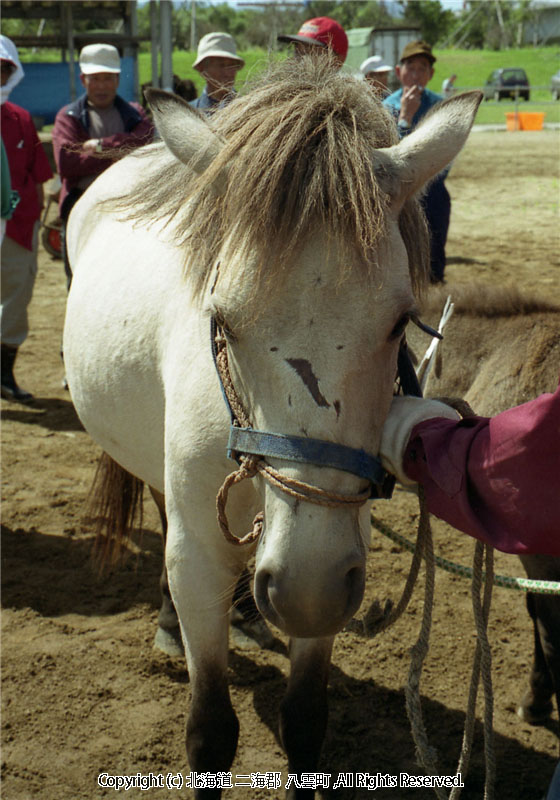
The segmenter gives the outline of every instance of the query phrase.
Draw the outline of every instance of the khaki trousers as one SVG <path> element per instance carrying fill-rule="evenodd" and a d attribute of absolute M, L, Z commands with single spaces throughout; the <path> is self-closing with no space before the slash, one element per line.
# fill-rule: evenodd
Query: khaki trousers
<path fill-rule="evenodd" d="M 33 251 L 28 251 L 9 237 L 5 236 L 2 242 L 0 254 L 1 266 L 0 300 L 0 337 L 3 344 L 19 347 L 26 338 L 28 333 L 28 318 L 27 309 L 32 297 L 33 289 L 37 273 L 37 256 L 39 221 L 35 226 L 33 240 Z"/>

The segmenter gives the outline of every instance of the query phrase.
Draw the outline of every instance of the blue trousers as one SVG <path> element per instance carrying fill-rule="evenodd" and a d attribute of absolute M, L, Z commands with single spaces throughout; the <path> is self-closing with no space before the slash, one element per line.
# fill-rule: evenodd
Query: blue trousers
<path fill-rule="evenodd" d="M 443 281 L 446 262 L 445 249 L 450 219 L 451 201 L 443 179 L 439 178 L 433 181 L 424 196 L 422 203 L 426 216 L 430 232 L 431 244 L 431 280 L 435 283 Z"/>
<path fill-rule="evenodd" d="M 560 761 L 556 768 L 546 796 L 546 800 L 560 800 Z"/>

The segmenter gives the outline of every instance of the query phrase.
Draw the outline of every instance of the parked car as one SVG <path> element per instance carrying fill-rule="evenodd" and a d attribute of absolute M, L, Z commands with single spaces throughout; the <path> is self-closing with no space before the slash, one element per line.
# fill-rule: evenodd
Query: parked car
<path fill-rule="evenodd" d="M 483 88 L 484 95 L 484 99 L 488 100 L 492 99 L 498 101 L 504 98 L 508 98 L 515 99 L 517 95 L 527 101 L 530 99 L 529 80 L 524 69 L 518 68 L 495 69 L 487 80 Z"/>
<path fill-rule="evenodd" d="M 550 87 L 553 100 L 558 101 L 560 98 L 560 69 L 551 77 L 551 85 Z"/>

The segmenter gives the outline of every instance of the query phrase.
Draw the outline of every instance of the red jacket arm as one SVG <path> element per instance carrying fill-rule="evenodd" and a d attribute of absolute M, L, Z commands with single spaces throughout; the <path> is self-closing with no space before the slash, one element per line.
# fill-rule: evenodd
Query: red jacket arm
<path fill-rule="evenodd" d="M 82 145 L 88 138 L 87 133 L 79 121 L 67 114 L 65 107 L 56 115 L 52 136 L 54 156 L 61 179 L 66 180 L 78 179 L 84 176 L 97 175 L 104 171 L 107 167 L 107 161 L 92 153 L 86 153 L 81 149 Z"/>
<path fill-rule="evenodd" d="M 116 134 L 101 138 L 103 150 L 102 154 L 85 152 L 81 149 L 84 142 L 88 140 L 89 135 L 78 120 L 66 113 L 66 109 L 62 109 L 56 116 L 53 132 L 53 149 L 58 171 L 62 179 L 72 181 L 85 176 L 98 175 L 102 173 L 114 159 L 123 155 L 121 148 L 125 150 L 139 147 L 152 141 L 154 133 L 154 126 L 141 107 L 137 104 L 133 104 L 134 108 L 141 114 L 142 119 L 131 132 Z"/>
<path fill-rule="evenodd" d="M 560 530 L 557 523 L 560 518 L 560 386 L 554 394 L 545 394 L 530 402 L 504 412 L 490 419 L 477 417 L 456 422 L 444 419 L 427 420 L 414 428 L 404 456 L 404 468 L 407 475 L 423 486 L 430 511 L 455 527 L 505 552 L 518 554 L 531 553 L 560 556 Z"/>
<path fill-rule="evenodd" d="M 153 139 L 155 129 L 153 123 L 146 115 L 144 109 L 134 102 L 133 107 L 140 113 L 142 120 L 135 126 L 133 130 L 127 133 L 120 133 L 102 138 L 103 148 L 135 148 L 150 143 Z"/>

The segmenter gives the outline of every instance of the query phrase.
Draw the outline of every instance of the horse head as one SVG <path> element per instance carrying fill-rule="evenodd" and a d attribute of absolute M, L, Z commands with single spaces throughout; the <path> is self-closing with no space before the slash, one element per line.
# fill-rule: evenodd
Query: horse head
<path fill-rule="evenodd" d="M 393 395 L 399 346 L 428 272 L 426 228 L 415 195 L 457 155 L 468 134 L 481 96 L 477 92 L 458 96 L 442 104 L 423 125 L 398 144 L 394 122 L 359 81 L 328 69 L 299 65 L 235 101 L 208 123 L 175 97 L 154 89 L 149 96 L 158 130 L 174 158 L 168 177 L 179 161 L 187 165 L 192 176 L 183 240 L 188 251 L 186 276 L 222 335 L 232 386 L 252 430 L 335 445 L 373 457 L 378 451 L 380 432 Z M 256 552 L 255 597 L 263 615 L 292 637 L 325 637 L 338 632 L 358 609 L 364 592 L 365 561 L 370 529 L 366 501 L 371 486 L 367 477 L 335 465 L 287 460 L 277 448 L 261 458 L 285 486 L 257 472 L 264 518 Z M 299 484 L 317 489 L 312 502 L 297 488 Z"/>

